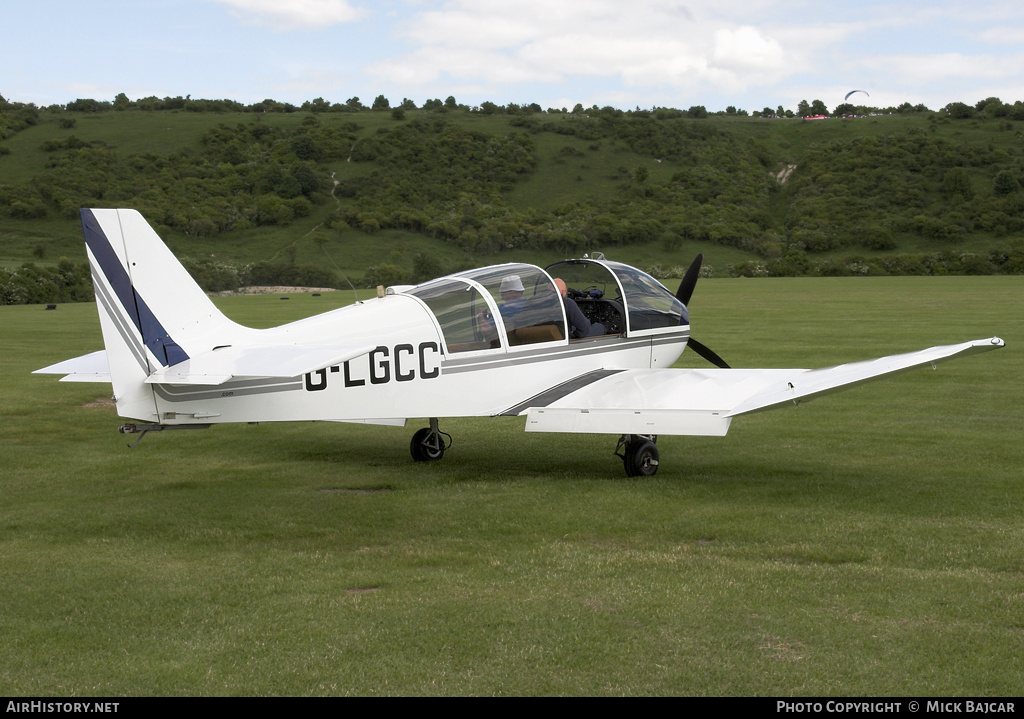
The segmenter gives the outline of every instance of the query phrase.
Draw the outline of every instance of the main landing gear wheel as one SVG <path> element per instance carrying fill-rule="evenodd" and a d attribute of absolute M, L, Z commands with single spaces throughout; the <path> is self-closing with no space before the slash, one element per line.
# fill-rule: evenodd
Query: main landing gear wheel
<path fill-rule="evenodd" d="M 451 443 L 451 437 L 438 429 L 437 420 L 432 418 L 430 427 L 425 427 L 417 431 L 413 436 L 410 443 L 410 451 L 415 462 L 440 460 Z"/>
<path fill-rule="evenodd" d="M 624 436 L 619 441 L 619 446 L 625 448 L 622 457 L 626 475 L 630 477 L 652 476 L 657 472 L 659 464 L 659 453 L 655 443 L 657 436 Z"/>

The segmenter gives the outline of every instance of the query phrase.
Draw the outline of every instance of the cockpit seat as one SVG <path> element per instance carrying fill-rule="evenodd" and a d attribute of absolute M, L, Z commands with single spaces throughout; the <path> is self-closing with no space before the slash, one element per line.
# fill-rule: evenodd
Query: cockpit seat
<path fill-rule="evenodd" d="M 545 324 L 543 325 L 524 327 L 520 327 L 510 332 L 508 336 L 509 344 L 512 346 L 524 344 L 529 344 L 562 340 L 563 337 L 559 327 L 554 324 Z"/>

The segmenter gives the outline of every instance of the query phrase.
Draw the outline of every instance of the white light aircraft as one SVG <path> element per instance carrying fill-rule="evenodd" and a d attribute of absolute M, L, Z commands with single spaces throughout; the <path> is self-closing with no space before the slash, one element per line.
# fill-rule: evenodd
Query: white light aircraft
<path fill-rule="evenodd" d="M 691 336 L 687 304 L 696 284 L 701 258 L 692 264 L 675 295 L 642 271 L 601 257 L 566 260 L 543 269 L 525 264 L 506 264 L 463 272 L 417 285 L 390 288 L 372 299 L 270 329 L 251 329 L 224 317 L 137 211 L 122 209 L 82 209 L 81 214 L 105 349 L 36 371 L 64 375 L 63 381 L 112 382 L 118 414 L 144 423 L 122 425 L 123 433 L 206 427 L 227 422 L 316 421 L 355 422 L 403 426 L 408 418 L 431 418 L 411 439 L 411 453 L 417 461 L 441 459 L 452 438 L 439 429 L 437 417 L 526 415 L 526 431 L 620 434 L 617 450 L 629 476 L 652 475 L 658 470 L 657 434 L 723 436 L 736 416 L 811 400 L 886 375 L 1004 346 L 996 337 L 820 369 L 733 369 Z M 713 369 L 670 368 L 688 345 L 717 367 Z M 587 336 L 574 337 L 587 322 L 593 323 Z M 564 300 L 554 278 L 569 286 Z"/>

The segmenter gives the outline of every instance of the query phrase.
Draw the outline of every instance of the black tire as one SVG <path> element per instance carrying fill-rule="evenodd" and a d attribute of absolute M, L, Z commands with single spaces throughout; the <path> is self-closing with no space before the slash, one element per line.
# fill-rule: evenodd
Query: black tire
<path fill-rule="evenodd" d="M 436 434 L 432 436 L 431 431 L 429 427 L 424 427 L 414 434 L 410 443 L 410 450 L 414 461 L 433 461 L 440 460 L 443 456 L 446 448 L 441 436 Z"/>
<path fill-rule="evenodd" d="M 654 442 L 644 440 L 627 444 L 623 458 L 625 471 L 628 477 L 652 476 L 657 472 L 659 464 L 659 452 Z"/>

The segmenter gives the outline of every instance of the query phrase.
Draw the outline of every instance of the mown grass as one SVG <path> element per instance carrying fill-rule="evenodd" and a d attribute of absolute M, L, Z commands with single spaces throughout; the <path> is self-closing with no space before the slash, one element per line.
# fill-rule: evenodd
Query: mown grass
<path fill-rule="evenodd" d="M 59 384 L 30 370 L 100 346 L 93 305 L 0 308 L 0 371 L 5 380 L 0 418 L 0 686 L 13 695 L 491 694 L 698 695 L 1020 695 L 1022 688 L 1024 533 L 1020 520 L 1024 375 L 1024 288 L 1019 277 L 702 281 L 692 303 L 694 334 L 737 366 L 818 366 L 997 334 L 1007 340 L 1007 349 L 918 371 L 795 408 L 737 419 L 727 438 L 660 438 L 662 467 L 653 479 L 627 480 L 612 452 L 614 437 L 526 435 L 521 418 L 444 420 L 456 443 L 440 463 L 413 464 L 407 442 L 418 421 L 403 429 L 321 424 L 226 426 L 200 432 L 155 434 L 129 451 L 112 408 L 101 404 L 106 385 Z M 330 295 L 218 299 L 232 318 L 264 326 L 346 302 L 352 293 Z"/>

